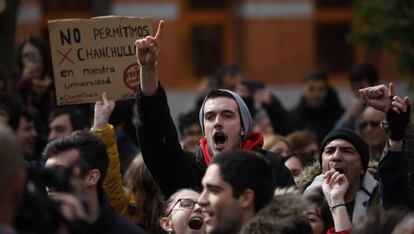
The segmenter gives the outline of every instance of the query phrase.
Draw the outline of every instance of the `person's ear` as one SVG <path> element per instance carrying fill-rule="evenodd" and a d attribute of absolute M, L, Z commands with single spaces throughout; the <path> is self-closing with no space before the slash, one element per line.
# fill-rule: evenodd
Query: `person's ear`
<path fill-rule="evenodd" d="M 163 229 L 164 230 L 170 233 L 174 232 L 173 231 L 172 223 L 171 219 L 167 217 L 164 217 L 160 219 L 160 225 Z"/>
<path fill-rule="evenodd" d="M 85 185 L 88 187 L 95 186 L 98 182 L 101 176 L 101 174 L 99 170 L 97 169 L 93 169 L 89 171 L 85 179 Z"/>
<path fill-rule="evenodd" d="M 254 209 L 254 202 L 255 194 L 253 190 L 251 189 L 246 189 L 240 196 L 238 199 L 239 201 L 240 207 L 244 209 L 247 209 L 251 207 Z"/>

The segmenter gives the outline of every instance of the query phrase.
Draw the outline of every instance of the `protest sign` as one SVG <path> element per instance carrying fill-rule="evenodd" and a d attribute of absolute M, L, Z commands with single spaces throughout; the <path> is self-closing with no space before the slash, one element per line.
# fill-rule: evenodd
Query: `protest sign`
<path fill-rule="evenodd" d="M 130 99 L 134 97 L 139 78 L 139 68 L 135 54 L 135 40 L 152 34 L 151 19 L 149 18 L 121 17 L 117 16 L 107 16 L 88 19 L 75 19 L 53 20 L 48 22 L 50 42 L 57 102 L 58 105 L 64 105 L 84 103 L 92 103 L 101 99 L 101 93 L 106 92 L 109 99 L 116 100 Z"/>

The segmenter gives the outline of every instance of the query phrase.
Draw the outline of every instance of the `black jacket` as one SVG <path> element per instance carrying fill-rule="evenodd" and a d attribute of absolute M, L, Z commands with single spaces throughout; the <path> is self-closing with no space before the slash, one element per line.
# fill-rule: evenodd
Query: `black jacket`
<path fill-rule="evenodd" d="M 381 201 L 384 208 L 389 208 L 395 206 L 404 206 L 412 210 L 414 209 L 414 187 L 409 184 L 408 177 L 409 166 L 408 161 L 407 152 L 404 150 L 396 151 L 389 149 L 388 142 L 383 152 L 383 156 L 379 163 L 379 173 L 380 181 L 379 188 Z"/>
<path fill-rule="evenodd" d="M 178 134 L 170 113 L 165 91 L 159 83 L 159 88 L 153 96 L 146 96 L 139 90 L 137 94 L 137 103 L 140 123 L 137 127 L 137 132 L 141 147 L 144 162 L 159 185 L 164 196 L 168 197 L 181 188 L 191 188 L 200 191 L 202 190 L 201 181 L 207 167 L 200 147 L 195 154 L 183 150 L 179 142 Z M 281 156 L 275 154 L 261 149 L 255 149 L 268 159 L 273 169 L 275 186 L 280 187 L 295 186 L 294 181 L 288 169 L 285 167 Z"/>
<path fill-rule="evenodd" d="M 93 233 L 100 234 L 116 234 L 120 233 L 127 234 L 142 234 L 147 233 L 138 226 L 138 225 L 131 222 L 123 218 L 117 214 L 115 212 L 105 197 L 104 195 L 100 202 L 100 214 L 98 218 L 92 225 L 93 229 Z"/>

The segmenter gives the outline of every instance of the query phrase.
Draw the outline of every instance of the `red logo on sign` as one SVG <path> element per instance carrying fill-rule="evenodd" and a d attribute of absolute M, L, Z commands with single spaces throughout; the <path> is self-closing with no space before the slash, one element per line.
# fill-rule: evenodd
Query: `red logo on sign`
<path fill-rule="evenodd" d="M 127 87 L 135 92 L 138 86 L 140 77 L 140 71 L 138 63 L 136 63 L 129 65 L 124 71 L 123 75 L 123 79 L 124 83 Z"/>

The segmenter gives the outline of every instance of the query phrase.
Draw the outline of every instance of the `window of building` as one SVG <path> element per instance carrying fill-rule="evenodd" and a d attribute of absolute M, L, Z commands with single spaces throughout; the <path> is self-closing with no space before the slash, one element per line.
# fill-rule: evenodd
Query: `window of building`
<path fill-rule="evenodd" d="M 210 75 L 222 64 L 234 63 L 235 57 L 234 27 L 233 0 L 183 0 L 182 4 L 181 33 L 183 45 L 190 45 L 186 51 L 188 55 L 183 58 L 183 64 L 187 64 L 183 70 L 183 77 L 199 78 L 206 75 Z"/>
<path fill-rule="evenodd" d="M 211 25 L 197 25 L 193 26 L 191 31 L 192 51 L 192 56 L 194 60 L 193 66 L 194 73 L 195 76 L 200 77 L 211 74 L 215 69 L 223 63 L 223 58 L 222 54 L 223 46 L 223 27 L 218 24 L 213 24 Z"/>
<path fill-rule="evenodd" d="M 188 0 L 187 3 L 189 8 L 193 10 L 227 10 L 230 6 L 230 1 L 222 0 Z"/>
<path fill-rule="evenodd" d="M 92 1 L 76 0 L 42 0 L 42 10 L 45 12 L 55 12 L 55 11 L 59 12 L 80 11 L 84 11 L 82 12 L 88 11 L 92 11 Z"/>
<path fill-rule="evenodd" d="M 349 7 L 351 5 L 352 1 L 353 0 L 317 0 L 316 2 L 316 6 L 319 7 L 345 7 L 343 6 Z"/>
<path fill-rule="evenodd" d="M 333 74 L 339 78 L 346 77 L 346 75 L 354 64 L 356 52 L 354 46 L 346 41 L 347 36 L 350 32 L 352 17 L 352 12 L 351 8 L 352 0 L 315 0 L 315 7 L 314 25 L 315 37 L 315 47 L 316 65 L 321 69 Z"/>
<path fill-rule="evenodd" d="M 345 23 L 346 24 L 318 24 L 316 27 L 316 51 L 318 67 L 323 70 L 330 73 L 335 73 L 346 72 L 350 70 L 353 63 L 354 57 L 354 50 L 353 46 L 346 42 L 346 38 L 350 31 L 350 25 Z"/>

